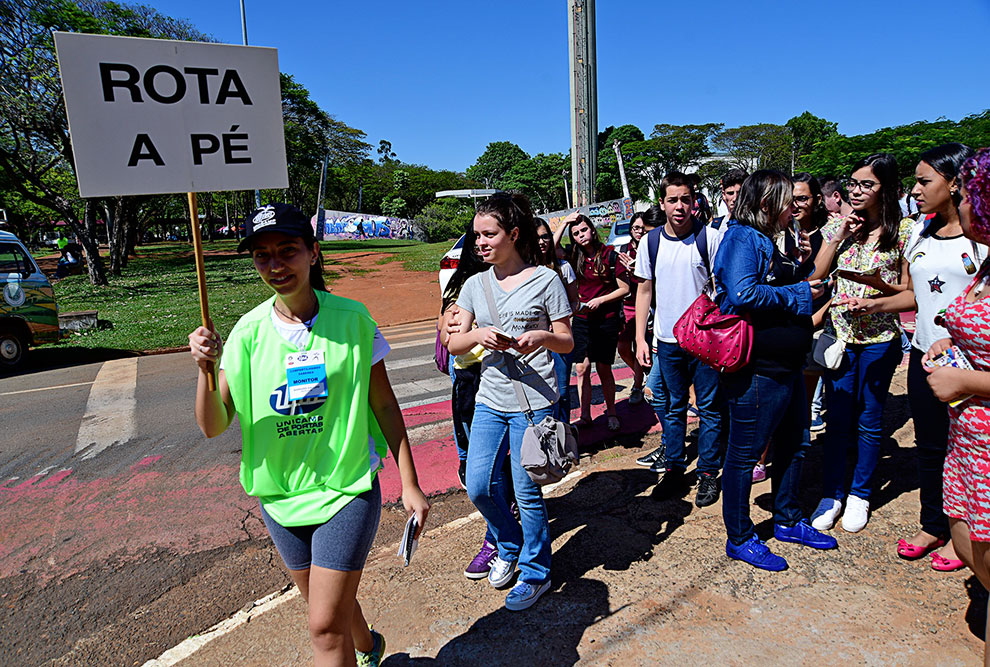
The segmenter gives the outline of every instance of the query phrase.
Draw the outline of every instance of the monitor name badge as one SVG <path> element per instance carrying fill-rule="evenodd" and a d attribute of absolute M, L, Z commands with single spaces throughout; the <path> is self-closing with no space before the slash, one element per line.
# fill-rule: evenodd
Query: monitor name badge
<path fill-rule="evenodd" d="M 286 357 L 286 371 L 288 399 L 294 401 L 306 398 L 319 398 L 328 396 L 327 375 L 323 352 L 319 351 L 290 353 Z"/>

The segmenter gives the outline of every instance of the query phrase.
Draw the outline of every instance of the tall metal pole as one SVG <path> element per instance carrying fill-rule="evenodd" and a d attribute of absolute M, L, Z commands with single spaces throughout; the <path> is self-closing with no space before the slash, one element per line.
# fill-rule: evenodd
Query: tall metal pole
<path fill-rule="evenodd" d="M 624 167 L 624 163 L 621 151 L 621 147 L 618 139 L 613 139 L 613 147 L 617 160 L 623 193 L 624 198 L 631 198 Z"/>
<path fill-rule="evenodd" d="M 567 173 L 566 169 L 562 171 L 563 186 L 565 192 L 566 206 L 568 209 L 571 208 L 571 196 L 567 181 Z"/>
<path fill-rule="evenodd" d="M 318 187 L 316 210 L 316 225 L 315 236 L 317 240 L 323 240 L 325 214 L 322 204 L 326 184 L 328 161 L 330 155 L 326 155 L 323 161 L 321 175 Z"/>
<path fill-rule="evenodd" d="M 568 0 L 569 55 L 570 60 L 571 134 L 572 184 L 574 205 L 587 205 L 595 201 L 595 179 L 598 130 L 597 111 L 597 75 L 595 25 L 595 0 Z"/>
<path fill-rule="evenodd" d="M 244 47 L 248 45 L 248 40 L 246 18 L 245 0 L 240 0 L 240 5 L 242 29 L 242 39 Z M 260 190 L 255 189 L 254 193 L 255 199 L 255 208 L 261 208 L 261 201 Z"/>

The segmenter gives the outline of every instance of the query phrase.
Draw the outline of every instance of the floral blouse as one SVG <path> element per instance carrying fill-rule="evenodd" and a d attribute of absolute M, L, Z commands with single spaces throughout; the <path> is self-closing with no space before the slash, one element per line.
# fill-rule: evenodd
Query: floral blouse
<path fill-rule="evenodd" d="M 910 217 L 901 220 L 896 247 L 887 251 L 879 250 L 876 243 L 867 245 L 856 243 L 851 237 L 841 243 L 836 253 L 835 268 L 868 272 L 879 267 L 879 277 L 889 285 L 899 284 L 904 249 L 910 238 L 914 222 Z M 886 342 L 900 336 L 900 323 L 898 315 L 893 313 L 877 313 L 858 316 L 850 315 L 845 306 L 832 306 L 827 313 L 826 330 L 833 331 L 839 339 L 849 344 L 870 344 Z M 874 298 L 882 294 L 871 287 L 837 275 L 835 297 L 850 298 Z M 838 231 L 842 223 L 842 218 L 834 218 L 824 225 L 822 232 L 825 243 L 829 243 Z"/>

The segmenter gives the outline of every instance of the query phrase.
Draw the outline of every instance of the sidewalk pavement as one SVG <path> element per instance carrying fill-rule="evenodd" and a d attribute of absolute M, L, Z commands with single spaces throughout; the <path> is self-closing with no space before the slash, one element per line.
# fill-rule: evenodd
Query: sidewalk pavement
<path fill-rule="evenodd" d="M 409 568 L 401 567 L 394 543 L 375 547 L 367 564 L 359 596 L 367 618 L 388 639 L 386 665 L 639 665 L 704 663 L 717 664 L 810 664 L 824 661 L 876 665 L 977 664 L 983 652 L 981 611 L 986 601 L 967 571 L 943 574 L 930 571 L 927 561 L 907 562 L 896 558 L 895 540 L 916 532 L 918 501 L 914 480 L 913 437 L 905 395 L 904 367 L 896 376 L 885 421 L 891 438 L 884 444 L 871 523 L 859 534 L 835 530 L 839 550 L 822 552 L 769 540 L 772 549 L 789 560 L 790 570 L 771 574 L 725 558 L 721 503 L 697 510 L 692 497 L 668 499 L 652 497 L 656 476 L 635 465 L 634 458 L 659 444 L 655 433 L 634 442 L 606 443 L 546 497 L 553 543 L 553 587 L 530 611 L 510 612 L 503 608 L 505 592 L 463 577 L 462 570 L 480 545 L 484 525 L 476 514 L 428 529 Z M 167 654 L 156 664 L 207 665 L 311 665 L 305 603 L 292 589 L 226 623 L 223 629 L 199 638 L 203 646 L 180 661 L 178 653 Z M 762 538 L 772 535 L 770 483 L 753 486 L 753 517 Z M 814 444 L 805 466 L 803 504 L 809 512 L 820 493 L 820 445 Z"/>

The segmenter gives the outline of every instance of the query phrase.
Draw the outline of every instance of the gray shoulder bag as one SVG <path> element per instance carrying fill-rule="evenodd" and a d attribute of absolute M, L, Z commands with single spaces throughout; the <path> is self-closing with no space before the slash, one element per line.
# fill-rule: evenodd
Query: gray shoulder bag
<path fill-rule="evenodd" d="M 525 430 L 519 454 L 521 464 L 534 483 L 541 486 L 560 481 L 579 460 L 576 435 L 572 426 L 547 414 L 541 422 L 534 424 L 534 415 L 520 380 L 515 356 L 506 352 L 502 352 L 518 400 L 529 425 Z M 483 283 L 490 316 L 496 327 L 503 328 L 495 303 L 491 285 L 491 270 L 483 275 Z"/>

